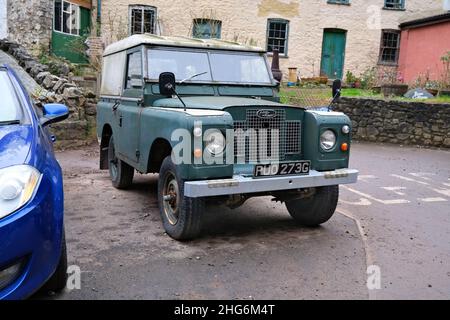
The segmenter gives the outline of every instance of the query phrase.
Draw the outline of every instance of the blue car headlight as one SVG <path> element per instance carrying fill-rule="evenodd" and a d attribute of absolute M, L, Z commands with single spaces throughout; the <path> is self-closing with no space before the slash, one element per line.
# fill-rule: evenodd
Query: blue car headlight
<path fill-rule="evenodd" d="M 32 199 L 39 185 L 41 178 L 40 172 L 36 169 L 27 165 L 18 165 L 0 169 L 0 219 L 14 212 L 24 206 L 31 199 Z"/>

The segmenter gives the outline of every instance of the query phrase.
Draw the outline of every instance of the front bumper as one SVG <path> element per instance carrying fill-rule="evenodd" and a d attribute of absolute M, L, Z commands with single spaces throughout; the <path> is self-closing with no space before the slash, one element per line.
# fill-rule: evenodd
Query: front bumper
<path fill-rule="evenodd" d="M 0 271 L 19 261 L 24 262 L 20 270 L 11 282 L 4 287 L 0 288 L 0 299 L 22 299 L 31 295 L 43 285 L 53 273 L 58 263 L 61 252 L 61 241 L 63 230 L 63 206 L 62 191 L 53 192 L 50 179 L 43 178 L 39 188 L 31 202 L 16 212 L 0 220 Z"/>
<path fill-rule="evenodd" d="M 300 176 L 282 176 L 262 178 L 245 177 L 240 175 L 236 175 L 232 178 L 228 179 L 213 180 L 191 181 L 185 182 L 184 191 L 185 196 L 194 198 L 237 194 L 256 193 L 261 193 L 275 191 L 297 189 L 312 187 L 316 187 L 355 183 L 358 176 L 358 170 L 352 169 L 340 169 L 335 171 L 319 172 L 312 169 L 308 175 Z"/>

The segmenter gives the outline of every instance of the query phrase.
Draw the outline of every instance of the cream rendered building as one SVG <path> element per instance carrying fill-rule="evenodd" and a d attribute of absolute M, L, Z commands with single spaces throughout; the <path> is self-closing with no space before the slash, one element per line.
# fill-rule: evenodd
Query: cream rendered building
<path fill-rule="evenodd" d="M 267 49 L 269 43 L 279 46 L 282 52 L 281 67 L 285 74 L 289 67 L 297 67 L 301 77 L 310 77 L 325 74 L 332 78 L 343 78 L 348 70 L 358 75 L 367 69 L 379 64 L 393 66 L 397 65 L 399 38 L 396 31 L 399 27 L 399 21 L 421 12 L 436 9 L 442 9 L 442 0 L 246 0 L 100 0 L 99 4 L 101 9 L 98 16 L 101 23 L 102 36 L 107 43 L 134 33 L 150 32 L 162 35 L 192 36 L 194 32 L 202 36 L 220 36 L 221 39 L 256 45 Z M 204 26 L 206 20 L 210 26 Z M 383 30 L 388 32 L 383 36 Z"/>

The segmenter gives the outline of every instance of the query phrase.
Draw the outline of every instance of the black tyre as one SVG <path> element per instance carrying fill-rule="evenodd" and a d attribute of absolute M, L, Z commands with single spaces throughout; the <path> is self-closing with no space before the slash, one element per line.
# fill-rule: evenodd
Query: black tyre
<path fill-rule="evenodd" d="M 66 246 L 65 233 L 63 232 L 61 247 L 61 254 L 59 262 L 57 267 L 54 273 L 44 286 L 42 290 L 45 292 L 60 292 L 66 287 L 67 277 L 68 279 L 67 270 L 68 265 L 67 260 L 67 251 Z"/>
<path fill-rule="evenodd" d="M 109 143 L 108 151 L 108 155 L 109 171 L 112 183 L 113 186 L 118 189 L 126 189 L 132 184 L 134 172 L 134 168 L 129 165 L 118 158 L 117 158 L 115 150 L 114 141 L 113 137 L 111 137 Z"/>
<path fill-rule="evenodd" d="M 317 187 L 314 195 L 307 198 L 289 201 L 286 202 L 287 209 L 292 217 L 300 224 L 309 227 L 315 227 L 324 223 L 330 219 L 336 210 L 339 194 L 339 186 L 335 186 Z"/>
<path fill-rule="evenodd" d="M 172 161 L 170 155 L 164 159 L 160 170 L 158 184 L 158 202 L 161 216 L 164 228 L 168 235 L 174 239 L 179 240 L 190 240 L 198 236 L 201 230 L 202 219 L 204 208 L 204 199 L 200 198 L 190 198 L 184 196 L 184 180 L 180 179 L 175 165 Z"/>

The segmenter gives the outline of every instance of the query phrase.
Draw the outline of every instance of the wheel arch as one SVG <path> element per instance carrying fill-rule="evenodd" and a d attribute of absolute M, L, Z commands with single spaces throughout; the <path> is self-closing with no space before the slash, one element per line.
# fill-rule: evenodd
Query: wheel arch
<path fill-rule="evenodd" d="M 153 141 L 149 154 L 147 168 L 147 172 L 159 173 L 162 163 L 165 158 L 170 155 L 172 151 L 172 147 L 170 143 L 167 139 L 163 138 L 158 138 Z"/>

